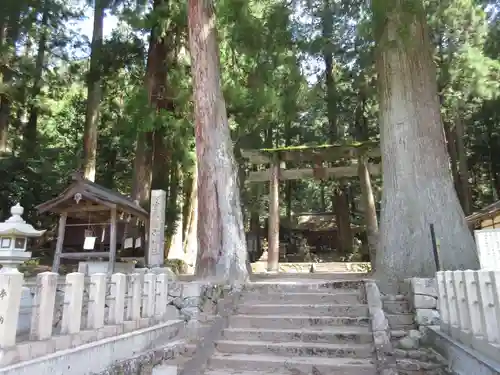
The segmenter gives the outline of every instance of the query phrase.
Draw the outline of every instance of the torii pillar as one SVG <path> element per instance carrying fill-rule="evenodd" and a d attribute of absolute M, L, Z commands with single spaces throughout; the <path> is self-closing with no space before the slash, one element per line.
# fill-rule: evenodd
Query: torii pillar
<path fill-rule="evenodd" d="M 268 237 L 268 247 L 267 270 L 269 272 L 279 272 L 279 231 L 280 224 L 279 201 L 279 182 L 280 166 L 278 158 L 273 158 L 270 168 L 270 193 L 269 198 Z"/>

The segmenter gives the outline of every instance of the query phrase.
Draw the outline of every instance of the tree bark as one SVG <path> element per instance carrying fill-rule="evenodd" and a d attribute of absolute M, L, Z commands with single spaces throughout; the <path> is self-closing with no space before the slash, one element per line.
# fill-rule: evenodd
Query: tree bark
<path fill-rule="evenodd" d="M 20 35 L 20 25 L 22 6 L 22 2 L 17 2 L 12 7 L 10 14 L 2 27 L 3 27 L 2 36 L 3 45 L 11 51 L 12 55 L 8 54 L 4 58 L 4 63 L 0 66 L 3 80 L 3 85 L 9 89 L 14 77 L 13 71 L 9 64 L 15 59 L 16 49 L 15 47 Z M 8 94 L 0 95 L 0 153 L 4 153 L 8 152 L 8 133 L 11 114 L 11 101 Z"/>
<path fill-rule="evenodd" d="M 132 193 L 132 199 L 138 202 L 142 207 L 147 208 L 150 198 L 150 194 L 152 181 L 153 155 L 153 132 L 146 132 L 140 131 L 137 136 L 133 174 Z"/>
<path fill-rule="evenodd" d="M 171 147 L 168 147 L 168 142 L 166 139 L 166 133 L 165 128 L 155 129 L 153 136 L 153 145 L 154 149 L 153 152 L 152 189 L 162 189 L 164 190 L 170 187 L 170 175 L 169 171 L 175 166 L 171 165 Z"/>
<path fill-rule="evenodd" d="M 457 116 L 455 119 L 456 145 L 456 152 L 457 150 L 459 168 L 458 168 L 460 192 L 459 194 L 462 207 L 466 216 L 472 213 L 471 206 L 471 195 L 469 181 L 469 175 L 467 155 L 465 143 L 465 125 L 463 121 L 460 117 L 460 113 L 457 108 Z"/>
<path fill-rule="evenodd" d="M 487 127 L 487 134 L 489 149 L 488 161 L 489 160 L 488 166 L 488 170 L 490 177 L 490 183 L 492 191 L 493 200 L 496 201 L 499 199 L 500 191 L 500 170 L 498 161 L 495 157 L 494 152 L 498 147 L 498 138 L 493 136 L 493 124 L 490 122 L 488 122 Z"/>
<path fill-rule="evenodd" d="M 238 172 L 234 158 L 225 103 L 220 85 L 220 74 L 214 5 L 212 0 L 188 0 L 188 11 L 189 42 L 192 61 L 192 70 L 194 93 L 195 133 L 198 168 L 198 209 L 199 213 L 198 228 L 198 245 L 199 249 L 196 273 L 201 277 L 213 277 L 231 282 L 242 282 L 248 277 L 246 245 L 238 184 Z"/>
<path fill-rule="evenodd" d="M 454 129 L 451 129 L 451 125 L 445 120 L 443 124 L 445 135 L 445 140 L 450 161 L 450 168 L 454 184 L 457 194 L 461 193 L 460 192 L 460 187 L 458 171 L 457 164 L 458 166 L 458 160 L 456 143 L 455 138 L 455 133 Z"/>
<path fill-rule="evenodd" d="M 378 239 L 378 221 L 374 196 L 373 195 L 372 186 L 369 171 L 367 167 L 367 163 L 365 158 L 361 158 L 358 162 L 358 173 L 360 181 L 361 193 L 361 198 L 363 206 L 367 237 L 370 256 L 370 261 L 372 266 L 372 270 L 375 270 L 376 266 L 376 254 Z"/>
<path fill-rule="evenodd" d="M 98 124 L 99 118 L 99 109 L 102 95 L 101 66 L 102 62 L 101 60 L 103 40 L 103 23 L 105 12 L 106 0 L 95 0 L 95 4 L 91 50 L 90 66 L 87 83 L 88 87 L 87 103 L 84 130 L 84 144 L 83 167 L 84 178 L 94 182 L 96 175 L 97 151 Z"/>
<path fill-rule="evenodd" d="M 40 28 L 41 28 L 40 37 L 38 44 L 37 54 L 35 66 L 34 82 L 32 92 L 31 103 L 29 111 L 29 118 L 24 131 L 24 151 L 30 156 L 35 155 L 37 151 L 37 125 L 39 108 L 36 102 L 41 90 L 43 72 L 44 68 L 46 47 L 47 47 L 49 7 L 48 1 L 45 1 L 43 13 Z"/>
<path fill-rule="evenodd" d="M 154 156 L 159 157 L 157 167 L 168 164 L 168 155 L 166 149 L 162 130 L 155 131 L 146 131 L 140 130 L 137 135 L 136 152 L 136 156 L 134 166 L 133 189 L 133 199 L 138 200 L 143 207 L 147 207 L 150 197 L 150 192 L 153 181 Z M 156 23 L 152 28 L 150 35 L 146 73 L 144 82 L 150 106 L 157 112 L 163 109 L 173 110 L 173 103 L 168 99 L 166 94 L 167 74 L 167 59 L 168 53 L 167 36 L 161 33 L 160 26 Z M 153 11 L 163 4 L 165 0 L 155 0 L 153 6 Z M 157 168 L 156 183 L 162 175 Z"/>
<path fill-rule="evenodd" d="M 372 272 L 376 267 L 376 256 L 378 240 L 378 219 L 376 209 L 376 205 L 371 182 L 369 171 L 367 167 L 367 158 L 361 155 L 358 161 L 358 175 L 360 183 L 361 195 L 361 200 L 364 211 L 364 220 L 366 228 L 367 240 L 367 247 L 369 251 Z M 369 134 L 368 121 L 365 115 L 366 103 L 366 86 L 363 82 L 359 90 L 359 104 L 356 113 L 356 126 L 355 130 L 359 141 L 369 141 Z"/>
<path fill-rule="evenodd" d="M 195 164 L 191 181 L 189 201 L 189 210 L 186 221 L 186 226 L 184 236 L 184 251 L 186 255 L 185 258 L 188 268 L 188 273 L 194 273 L 196 266 L 198 254 L 198 241 L 197 236 L 198 214 L 198 180 L 197 176 L 198 172 Z"/>
<path fill-rule="evenodd" d="M 178 194 L 182 191 L 181 181 L 183 180 L 181 171 L 178 165 L 172 166 L 175 170 L 170 181 L 168 200 L 167 207 L 167 212 L 176 212 L 178 215 L 173 215 L 175 219 L 173 220 L 168 220 L 167 226 L 168 224 L 174 227 L 169 229 L 168 233 L 171 233 L 171 238 L 169 242 L 168 247 L 165 252 L 167 259 L 180 259 L 187 263 L 183 243 L 184 243 L 183 238 L 183 203 L 182 194 Z M 176 208 L 180 208 L 179 212 Z"/>
<path fill-rule="evenodd" d="M 474 241 L 468 229 L 461 206 L 453 186 L 446 150 L 437 94 L 436 77 L 422 4 L 418 1 L 411 2 L 414 9 L 408 11 L 406 2 L 398 0 L 389 8 L 380 0 L 372 2 L 375 10 L 388 9 L 383 19 L 379 19 L 376 40 L 378 47 L 376 62 L 379 86 L 381 141 L 384 186 L 382 200 L 381 228 L 376 273 L 383 290 L 395 291 L 403 280 L 410 277 L 434 277 L 436 269 L 433 256 L 429 225 L 434 224 L 441 251 L 441 263 L 446 270 L 463 269 L 477 269 L 479 265 Z"/>
<path fill-rule="evenodd" d="M 337 229 L 338 233 L 338 243 L 341 254 L 347 255 L 353 252 L 353 240 L 351 227 L 350 212 L 349 202 L 347 193 L 348 187 L 346 183 L 341 180 L 338 188 L 335 189 L 333 199 L 333 204 L 335 208 Z"/>
<path fill-rule="evenodd" d="M 324 0 L 322 20 L 322 34 L 326 44 L 323 53 L 325 65 L 325 75 L 326 97 L 325 97 L 331 144 L 343 140 L 344 136 L 343 128 L 337 125 L 337 92 L 335 84 L 334 65 L 333 55 L 334 53 L 334 46 L 332 42 L 333 34 L 333 6 L 329 0 Z M 347 188 L 345 181 L 340 180 L 338 188 L 334 189 L 333 198 L 333 207 L 335 212 L 338 237 L 339 239 L 338 243 L 340 252 L 343 254 L 351 253 L 353 249 L 352 242 L 352 235 L 350 219 L 349 203 L 346 192 Z"/>

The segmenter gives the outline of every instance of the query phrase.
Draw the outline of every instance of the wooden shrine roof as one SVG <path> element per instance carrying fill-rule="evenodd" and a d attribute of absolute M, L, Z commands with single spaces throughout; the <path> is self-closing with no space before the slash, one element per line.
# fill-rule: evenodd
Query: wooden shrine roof
<path fill-rule="evenodd" d="M 68 187 L 60 194 L 54 198 L 35 207 L 40 213 L 47 212 L 53 212 L 60 213 L 67 212 L 68 216 L 79 217 L 85 217 L 91 214 L 95 214 L 115 208 L 119 211 L 136 217 L 143 220 L 149 220 L 149 213 L 136 202 L 120 193 L 104 187 L 82 177 L 79 173 L 72 174 L 72 181 Z M 76 197 L 80 198 L 78 203 Z"/>
<path fill-rule="evenodd" d="M 276 156 L 280 161 L 299 162 L 310 162 L 337 161 L 341 159 L 349 159 L 364 155 L 370 158 L 376 158 L 380 157 L 379 141 L 369 141 L 367 142 L 356 142 L 343 144 L 325 145 L 311 145 L 295 146 L 272 149 L 247 149 L 241 150 L 242 157 L 253 164 L 265 164 L 270 163 Z"/>
<path fill-rule="evenodd" d="M 492 217 L 500 214 L 500 201 L 497 201 L 472 214 L 466 217 L 467 222 L 472 225 L 472 224 L 476 224 L 476 223 L 485 219 L 488 219 Z"/>
<path fill-rule="evenodd" d="M 292 217 L 292 221 L 290 224 L 285 216 L 280 219 L 281 225 L 286 228 L 289 228 L 293 230 L 304 231 L 337 231 L 336 215 L 333 213 L 311 213 L 309 214 L 300 214 Z M 359 224 L 355 222 L 351 222 L 351 230 L 355 233 L 362 231 L 366 227 L 362 224 Z"/>

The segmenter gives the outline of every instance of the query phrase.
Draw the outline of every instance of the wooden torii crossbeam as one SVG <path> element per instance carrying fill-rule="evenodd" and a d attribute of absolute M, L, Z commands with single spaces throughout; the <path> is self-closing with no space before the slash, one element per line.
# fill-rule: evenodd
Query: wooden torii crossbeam
<path fill-rule="evenodd" d="M 251 171 L 246 178 L 247 183 L 270 181 L 268 252 L 268 271 L 277 272 L 279 265 L 279 181 L 312 178 L 318 179 L 337 178 L 337 179 L 358 177 L 362 174 L 367 175 L 381 175 L 380 154 L 379 143 L 373 141 L 345 144 L 310 146 L 298 146 L 273 149 L 241 150 L 242 157 L 252 165 L 269 164 L 269 168 L 257 171 Z M 288 169 L 280 169 L 281 162 L 301 163 L 306 162 L 315 164 L 315 167 Z M 324 162 L 342 162 L 341 166 L 328 167 L 318 166 Z"/>

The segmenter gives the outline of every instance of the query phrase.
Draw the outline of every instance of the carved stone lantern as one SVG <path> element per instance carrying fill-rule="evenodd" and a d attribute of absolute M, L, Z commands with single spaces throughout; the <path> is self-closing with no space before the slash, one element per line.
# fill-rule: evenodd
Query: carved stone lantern
<path fill-rule="evenodd" d="M 0 223 L 0 263 L 3 266 L 0 272 L 17 272 L 17 266 L 23 263 L 31 258 L 31 252 L 26 252 L 27 246 L 28 238 L 33 238 L 40 237 L 46 230 L 36 230 L 33 226 L 29 224 L 21 217 L 24 212 L 24 208 L 19 203 L 11 208 L 11 217 L 4 222 Z"/>

